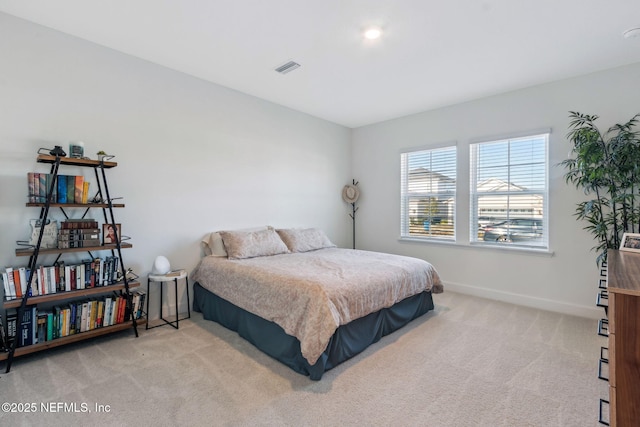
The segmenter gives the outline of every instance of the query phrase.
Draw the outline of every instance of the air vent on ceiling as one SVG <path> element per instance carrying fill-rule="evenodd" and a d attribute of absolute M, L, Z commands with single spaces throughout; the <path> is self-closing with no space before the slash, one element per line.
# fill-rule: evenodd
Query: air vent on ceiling
<path fill-rule="evenodd" d="M 278 73 L 285 74 L 290 72 L 300 67 L 300 64 L 297 63 L 293 61 L 290 61 L 280 66 L 275 69 Z"/>

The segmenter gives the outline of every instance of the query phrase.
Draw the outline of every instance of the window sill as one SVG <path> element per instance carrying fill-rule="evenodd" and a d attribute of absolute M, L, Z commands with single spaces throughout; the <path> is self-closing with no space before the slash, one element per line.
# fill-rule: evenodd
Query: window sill
<path fill-rule="evenodd" d="M 420 238 L 404 237 L 397 239 L 401 242 L 413 243 L 430 244 L 449 246 L 464 249 L 476 249 L 509 253 L 515 253 L 531 255 L 551 257 L 554 256 L 554 252 L 547 248 L 539 248 L 520 246 L 475 242 L 464 244 L 453 241 Z"/>

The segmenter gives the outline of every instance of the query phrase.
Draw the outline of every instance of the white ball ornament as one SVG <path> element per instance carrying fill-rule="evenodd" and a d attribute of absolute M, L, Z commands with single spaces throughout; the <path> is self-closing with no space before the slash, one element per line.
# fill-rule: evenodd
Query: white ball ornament
<path fill-rule="evenodd" d="M 168 259 L 166 257 L 162 256 L 157 256 L 154 262 L 153 266 L 153 270 L 155 274 L 167 274 L 170 270 L 170 263 Z"/>

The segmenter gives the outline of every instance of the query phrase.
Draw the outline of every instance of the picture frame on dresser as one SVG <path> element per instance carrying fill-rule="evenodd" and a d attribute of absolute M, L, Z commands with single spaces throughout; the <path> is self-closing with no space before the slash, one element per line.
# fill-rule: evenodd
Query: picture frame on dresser
<path fill-rule="evenodd" d="M 619 250 L 623 251 L 636 252 L 640 253 L 640 233 L 624 233 L 620 245 Z"/>

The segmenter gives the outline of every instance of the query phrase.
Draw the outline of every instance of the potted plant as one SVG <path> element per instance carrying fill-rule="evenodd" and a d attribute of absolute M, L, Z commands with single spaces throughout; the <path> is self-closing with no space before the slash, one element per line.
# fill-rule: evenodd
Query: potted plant
<path fill-rule="evenodd" d="M 637 232 L 640 228 L 640 144 L 639 133 L 636 129 L 639 113 L 624 124 L 616 124 L 603 133 L 595 126 L 598 115 L 588 115 L 570 111 L 570 121 L 568 137 L 572 145 L 570 158 L 560 163 L 567 169 L 565 181 L 574 185 L 592 198 L 578 204 L 575 213 L 578 220 L 583 220 L 588 223 L 584 228 L 592 233 L 598 244 L 593 248 L 599 253 L 596 260 L 599 265 L 606 260 L 607 249 L 618 249 L 624 232 Z"/>
<path fill-rule="evenodd" d="M 101 150 L 97 152 L 98 160 L 101 161 L 102 161 L 107 154 L 103 151 Z"/>

